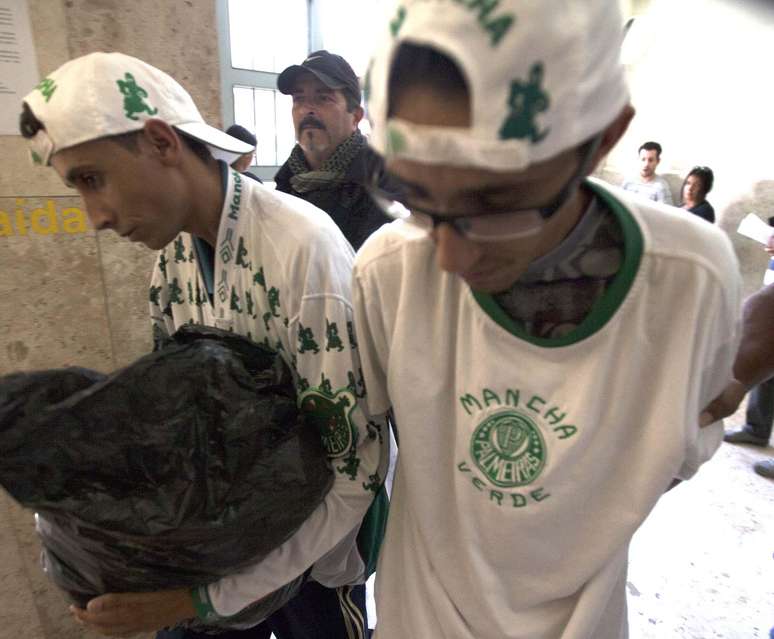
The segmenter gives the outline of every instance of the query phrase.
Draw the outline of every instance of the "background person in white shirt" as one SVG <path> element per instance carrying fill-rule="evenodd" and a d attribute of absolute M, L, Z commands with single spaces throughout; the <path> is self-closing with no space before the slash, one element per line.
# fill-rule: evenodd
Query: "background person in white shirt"
<path fill-rule="evenodd" d="M 638 151 L 639 155 L 640 168 L 638 177 L 626 180 L 622 185 L 622 189 L 636 193 L 651 200 L 664 203 L 673 206 L 673 200 L 668 182 L 662 177 L 656 174 L 656 170 L 661 159 L 662 147 L 658 142 L 649 141 L 641 145 Z"/>

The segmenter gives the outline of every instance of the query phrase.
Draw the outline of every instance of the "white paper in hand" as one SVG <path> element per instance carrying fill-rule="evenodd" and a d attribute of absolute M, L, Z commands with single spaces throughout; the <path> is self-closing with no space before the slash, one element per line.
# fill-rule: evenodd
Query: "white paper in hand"
<path fill-rule="evenodd" d="M 754 240 L 764 245 L 766 245 L 774 233 L 774 227 L 769 226 L 754 213 L 748 213 L 741 221 L 737 229 L 738 233 Z"/>

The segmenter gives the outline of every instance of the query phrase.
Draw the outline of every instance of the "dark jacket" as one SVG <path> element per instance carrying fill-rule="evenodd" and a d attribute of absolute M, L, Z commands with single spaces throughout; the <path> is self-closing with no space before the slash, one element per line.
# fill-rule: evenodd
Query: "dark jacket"
<path fill-rule="evenodd" d="M 293 190 L 290 180 L 293 174 L 287 162 L 281 166 L 274 178 L 277 190 L 297 196 L 310 202 L 329 214 L 356 251 L 361 246 L 369 235 L 384 224 L 393 221 L 373 200 L 361 185 L 376 175 L 378 187 L 389 190 L 389 186 L 384 172 L 383 161 L 370 147 L 365 146 L 353 159 L 346 174 L 346 181 L 332 189 L 320 189 L 301 194 Z"/>
<path fill-rule="evenodd" d="M 693 207 L 688 209 L 688 211 L 700 217 L 709 222 L 714 223 L 715 221 L 715 216 L 714 209 L 707 200 Z"/>

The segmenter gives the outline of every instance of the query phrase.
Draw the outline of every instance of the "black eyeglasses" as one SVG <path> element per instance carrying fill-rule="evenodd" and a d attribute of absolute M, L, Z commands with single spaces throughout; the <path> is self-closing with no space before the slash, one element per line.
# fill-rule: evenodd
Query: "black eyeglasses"
<path fill-rule="evenodd" d="M 519 209 L 509 208 L 497 211 L 491 211 L 461 215 L 448 215 L 413 204 L 408 194 L 409 188 L 401 188 L 401 180 L 392 176 L 397 192 L 390 192 L 375 186 L 368 186 L 367 189 L 374 200 L 386 214 L 396 219 L 403 219 L 429 232 L 443 224 L 448 224 L 462 236 L 475 241 L 503 241 L 525 237 L 536 234 L 547 220 L 551 217 L 573 197 L 586 174 L 601 140 L 601 134 L 585 144 L 581 161 L 577 169 L 554 198 L 544 206 Z"/>

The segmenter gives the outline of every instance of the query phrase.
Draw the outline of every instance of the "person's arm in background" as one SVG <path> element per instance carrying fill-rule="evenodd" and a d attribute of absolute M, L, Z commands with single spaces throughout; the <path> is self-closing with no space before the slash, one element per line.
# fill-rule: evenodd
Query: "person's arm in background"
<path fill-rule="evenodd" d="M 668 181 L 662 177 L 663 183 L 663 196 L 661 200 L 664 203 L 671 206 L 674 206 L 673 200 L 670 187 Z"/>
<path fill-rule="evenodd" d="M 742 336 L 740 346 L 735 359 L 733 370 L 734 378 L 726 387 L 723 392 L 708 405 L 703 412 L 700 421 L 702 425 L 710 423 L 734 413 L 748 391 L 758 384 L 774 376 L 774 284 L 770 284 L 748 298 L 743 305 L 742 320 Z M 774 238 L 771 238 L 767 250 L 769 254 L 774 256 Z"/>

